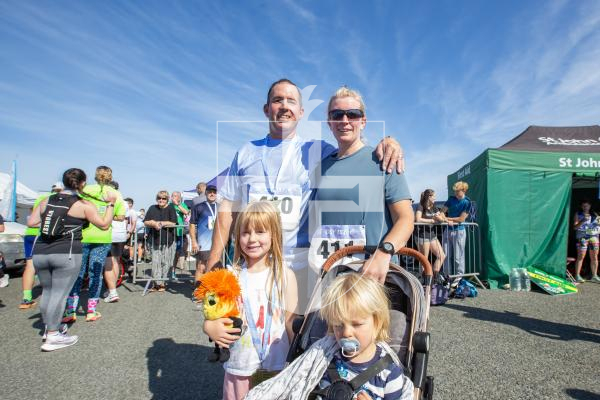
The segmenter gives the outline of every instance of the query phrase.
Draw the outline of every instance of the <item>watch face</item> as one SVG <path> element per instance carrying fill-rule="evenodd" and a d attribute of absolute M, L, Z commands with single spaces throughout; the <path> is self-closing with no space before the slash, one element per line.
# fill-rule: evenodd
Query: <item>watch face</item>
<path fill-rule="evenodd" d="M 395 253 L 394 252 L 394 247 L 391 243 L 387 242 L 383 243 L 383 249 L 386 253 L 391 254 Z"/>

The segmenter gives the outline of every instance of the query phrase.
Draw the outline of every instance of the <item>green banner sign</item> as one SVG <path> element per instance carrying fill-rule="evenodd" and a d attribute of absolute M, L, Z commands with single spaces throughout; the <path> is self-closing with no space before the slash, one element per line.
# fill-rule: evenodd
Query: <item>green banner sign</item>
<path fill-rule="evenodd" d="M 528 267 L 527 269 L 530 280 L 543 290 L 552 295 L 559 295 L 577 293 L 577 287 L 572 283 L 559 277 L 551 275 L 534 267 Z"/>
<path fill-rule="evenodd" d="M 600 168 L 600 153 L 575 153 L 553 152 L 513 151 L 490 149 L 488 152 L 488 164 L 489 168 L 502 169 L 514 169 L 534 171 L 574 172 L 596 176 Z"/>

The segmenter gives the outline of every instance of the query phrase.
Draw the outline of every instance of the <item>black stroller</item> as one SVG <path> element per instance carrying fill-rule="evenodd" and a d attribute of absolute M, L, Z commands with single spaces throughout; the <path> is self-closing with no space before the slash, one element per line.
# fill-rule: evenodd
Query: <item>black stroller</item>
<path fill-rule="evenodd" d="M 423 266 L 423 283 L 410 273 L 396 264 L 391 264 L 385 283 L 391 302 L 390 347 L 395 350 L 404 366 L 406 376 L 410 378 L 414 385 L 414 399 L 433 399 L 433 377 L 427 375 L 427 370 L 430 342 L 430 336 L 427 330 L 430 304 L 431 286 L 433 278 L 431 265 L 425 256 L 412 248 L 402 248 L 397 254 L 413 258 Z M 346 265 L 333 265 L 345 257 L 354 254 L 373 253 L 377 248 L 369 246 L 350 246 L 334 252 L 322 266 L 321 274 L 315 287 L 304 316 L 295 321 L 294 330 L 296 334 L 290 348 L 288 362 L 292 361 L 310 347 L 311 344 L 325 336 L 327 332 L 326 323 L 319 316 L 318 308 L 320 290 L 325 287 L 340 273 L 358 272 L 365 261 L 354 261 Z"/>

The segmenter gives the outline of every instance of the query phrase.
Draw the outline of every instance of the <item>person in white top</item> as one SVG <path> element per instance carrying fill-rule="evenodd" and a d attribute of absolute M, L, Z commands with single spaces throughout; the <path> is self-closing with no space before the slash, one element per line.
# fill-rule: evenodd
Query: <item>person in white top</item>
<path fill-rule="evenodd" d="M 250 204 L 237 218 L 235 229 L 234 271 L 238 276 L 242 290 L 243 320 L 248 329 L 230 348 L 230 359 L 224 364 L 225 372 L 223 388 L 223 400 L 242 400 L 250 388 L 251 382 L 259 376 L 272 375 L 284 368 L 287 355 L 293 335 L 292 326 L 297 299 L 296 275 L 284 265 L 281 237 L 281 220 L 275 207 L 268 202 L 262 201 Z"/>
<path fill-rule="evenodd" d="M 135 250 L 134 247 L 134 237 L 136 230 L 138 216 L 137 212 L 134 208 L 134 200 L 128 197 L 124 199 L 126 206 L 127 204 L 128 210 L 126 215 L 127 221 L 127 238 L 128 246 L 129 258 L 130 262 L 133 262 L 133 258 Z"/>
<path fill-rule="evenodd" d="M 104 278 L 107 289 L 106 295 L 104 301 L 107 303 L 112 303 L 117 302 L 119 298 L 116 287 L 118 279 L 121 273 L 120 260 L 123 253 L 124 247 L 128 237 L 127 229 L 129 212 L 128 203 L 124 201 L 125 212 L 125 216 L 119 219 L 115 218 L 112 223 L 112 242 L 110 254 L 110 265 L 105 267 Z M 119 190 L 119 185 L 115 180 L 109 183 L 115 190 Z"/>

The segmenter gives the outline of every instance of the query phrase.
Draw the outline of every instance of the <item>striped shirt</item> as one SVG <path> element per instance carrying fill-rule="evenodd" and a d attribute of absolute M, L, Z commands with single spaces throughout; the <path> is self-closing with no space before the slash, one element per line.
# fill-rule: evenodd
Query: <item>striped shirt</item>
<path fill-rule="evenodd" d="M 373 377 L 360 388 L 365 392 L 374 400 L 389 400 L 412 399 L 413 395 L 413 383 L 403 373 L 403 366 L 392 363 Z M 353 363 L 342 356 L 339 350 L 333 358 L 339 375 L 343 379 L 350 381 L 359 374 L 385 356 L 386 352 L 378 345 L 373 359 L 363 363 Z M 331 384 L 327 371 L 319 383 L 320 389 L 325 388 Z"/>

